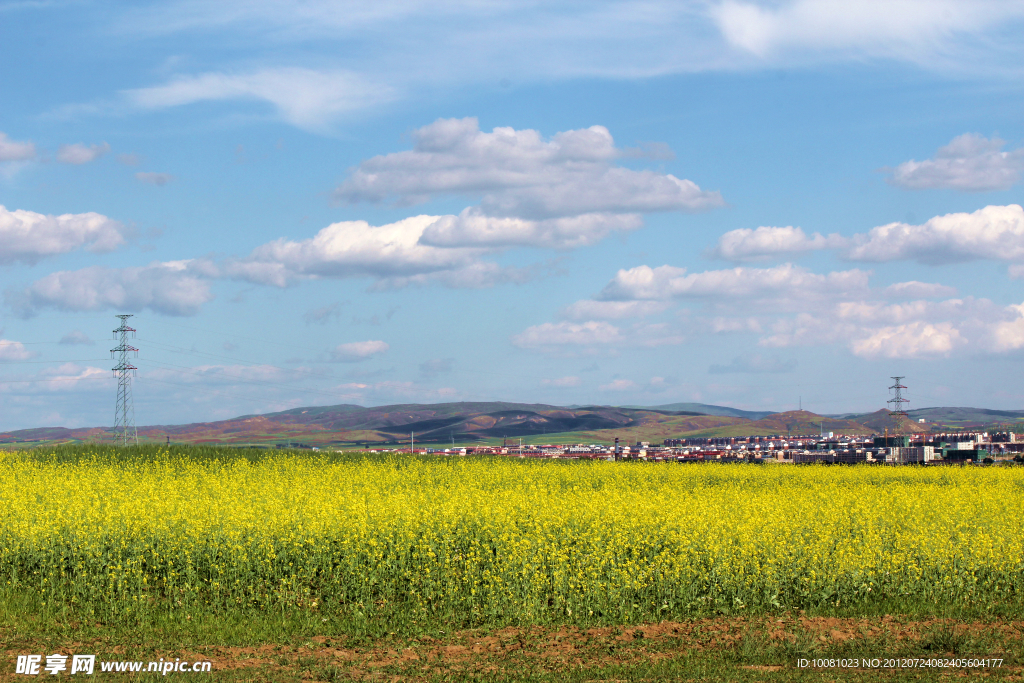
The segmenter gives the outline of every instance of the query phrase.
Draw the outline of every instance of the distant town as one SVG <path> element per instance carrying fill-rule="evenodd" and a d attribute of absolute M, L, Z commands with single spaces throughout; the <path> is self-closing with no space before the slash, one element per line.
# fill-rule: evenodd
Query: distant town
<path fill-rule="evenodd" d="M 959 432 L 952 433 L 865 437 L 835 435 L 799 436 L 702 437 L 667 439 L 660 445 L 645 442 L 609 445 L 597 444 L 507 444 L 500 446 L 371 449 L 370 453 L 401 453 L 459 455 L 497 455 L 533 458 L 625 460 L 690 463 L 711 462 L 744 462 L 800 464 L 820 463 L 835 464 L 939 464 L 994 463 L 998 460 L 1024 461 L 1024 438 L 1013 432 Z"/>

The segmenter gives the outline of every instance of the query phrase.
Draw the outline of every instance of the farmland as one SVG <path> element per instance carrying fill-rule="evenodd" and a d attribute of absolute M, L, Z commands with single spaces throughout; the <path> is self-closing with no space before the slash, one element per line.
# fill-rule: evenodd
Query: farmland
<path fill-rule="evenodd" d="M 850 618 L 896 613 L 915 618 L 1020 619 L 1024 571 L 1024 468 L 796 468 L 710 465 L 698 467 L 604 462 L 552 463 L 513 460 L 276 454 L 218 449 L 145 447 L 127 450 L 79 446 L 0 454 L 0 569 L 4 614 L 29 631 L 57 623 L 87 623 L 115 629 L 165 628 L 222 640 L 279 638 L 418 639 L 467 630 L 606 629 L 628 624 L 693 623 L 692 619 L 747 619 L 803 613 Z M 262 635 L 248 627 L 226 636 L 215 624 L 264 623 Z"/>

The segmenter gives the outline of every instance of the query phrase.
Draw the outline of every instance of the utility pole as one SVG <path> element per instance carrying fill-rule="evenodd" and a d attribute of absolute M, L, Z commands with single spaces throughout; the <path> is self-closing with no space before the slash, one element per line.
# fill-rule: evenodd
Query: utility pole
<path fill-rule="evenodd" d="M 132 378 L 137 368 L 130 363 L 129 358 L 130 353 L 138 354 L 138 349 L 128 344 L 128 336 L 129 332 L 134 338 L 136 330 L 127 325 L 127 319 L 134 316 L 128 314 L 115 315 L 121 322 L 120 327 L 114 330 L 115 339 L 119 339 L 119 344 L 115 349 L 111 349 L 112 359 L 117 352 L 117 365 L 112 369 L 118 381 L 117 399 L 115 409 L 114 440 L 122 446 L 137 445 L 138 441 L 135 419 L 131 383 Z"/>
<path fill-rule="evenodd" d="M 894 391 L 894 397 L 886 402 L 893 405 L 893 409 L 889 413 L 890 417 L 893 417 L 895 421 L 894 433 L 897 438 L 905 436 L 904 432 L 908 417 L 907 412 L 903 409 L 903 404 L 909 403 L 909 399 L 904 399 L 902 395 L 901 391 L 908 388 L 900 382 L 906 377 L 902 376 L 893 376 L 894 385 L 889 387 L 890 391 Z"/>
<path fill-rule="evenodd" d="M 414 448 L 414 432 L 415 431 L 411 432 L 410 453 L 411 455 L 415 453 Z"/>

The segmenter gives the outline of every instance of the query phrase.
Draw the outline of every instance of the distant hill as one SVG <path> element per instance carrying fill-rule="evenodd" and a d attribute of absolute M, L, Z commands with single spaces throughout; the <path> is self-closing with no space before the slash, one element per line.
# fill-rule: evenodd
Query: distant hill
<path fill-rule="evenodd" d="M 631 408 L 676 411 L 687 411 L 717 416 L 740 417 L 755 420 L 771 415 L 774 411 L 749 411 L 723 406 L 695 403 L 674 403 L 648 407 L 642 406 L 625 406 Z"/>
<path fill-rule="evenodd" d="M 895 418 L 891 417 L 888 409 L 881 409 L 872 413 L 853 414 L 841 416 L 845 419 L 855 421 L 869 428 L 875 433 L 893 432 L 897 426 Z M 905 432 L 914 433 L 926 432 L 930 431 L 929 425 L 919 423 L 916 418 L 908 412 L 909 419 L 904 428 Z"/>
<path fill-rule="evenodd" d="M 918 432 L 952 430 L 995 429 L 1003 425 L 1024 425 L 1024 411 L 1002 410 L 955 407 L 934 407 L 910 410 L 908 412 L 910 431 Z M 872 413 L 856 413 L 844 414 L 839 417 L 860 422 L 880 432 L 887 428 L 891 431 L 895 426 L 895 420 L 890 417 L 888 409 L 882 409 Z M 920 423 L 919 419 L 924 419 L 925 423 Z"/>
<path fill-rule="evenodd" d="M 799 410 L 770 414 L 758 420 L 751 421 L 745 420 L 740 423 L 696 431 L 686 436 L 716 436 L 723 437 L 784 435 L 798 436 L 803 435 L 808 436 L 831 432 L 846 435 L 867 435 L 873 433 L 873 429 L 855 421 L 819 415 L 806 411 Z"/>
<path fill-rule="evenodd" d="M 691 430 L 732 418 L 710 417 L 695 412 L 591 406 L 570 409 L 551 405 L 495 402 L 439 404 L 402 404 L 367 408 L 348 404 L 301 408 L 262 415 L 248 415 L 221 421 L 180 425 L 153 425 L 138 427 L 139 439 L 161 441 L 167 438 L 178 443 L 266 444 L 347 445 L 408 442 L 413 432 L 417 442 L 477 442 L 490 439 L 576 435 L 576 440 L 583 440 L 583 434 L 603 432 L 620 434 L 624 439 L 646 435 L 649 427 L 668 434 Z M 55 430 L 24 430 L 0 435 L 0 443 L 43 443 L 63 441 L 93 441 L 110 437 L 107 429 Z"/>
<path fill-rule="evenodd" d="M 305 407 L 261 415 L 246 415 L 227 420 L 179 425 L 150 425 L 137 428 L 141 440 L 202 444 L 252 445 L 365 446 L 406 443 L 414 431 L 417 443 L 500 443 L 503 438 L 524 439 L 531 443 L 611 442 L 615 439 L 660 443 L 663 439 L 693 436 L 816 435 L 823 431 L 849 435 L 880 434 L 896 426 L 887 411 L 825 416 L 801 410 L 776 413 L 742 410 L 697 403 L 678 403 L 649 407 L 582 406 L 563 407 L 550 405 L 504 402 L 462 402 L 433 404 L 402 404 L 368 407 L 350 404 Z M 929 408 L 909 411 L 911 431 L 987 428 L 1012 423 L 1018 432 L 1024 428 L 1024 412 L 966 408 Z M 39 445 L 66 442 L 110 441 L 111 429 L 99 427 L 78 429 L 54 427 L 0 433 L 0 445 Z M 916 421 L 924 416 L 925 425 Z"/>

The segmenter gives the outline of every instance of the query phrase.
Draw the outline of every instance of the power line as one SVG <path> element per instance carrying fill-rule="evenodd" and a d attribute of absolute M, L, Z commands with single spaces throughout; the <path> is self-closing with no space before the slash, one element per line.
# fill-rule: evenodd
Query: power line
<path fill-rule="evenodd" d="M 106 358 L 100 358 L 96 359 L 79 359 L 57 360 L 35 361 L 3 361 L 3 365 L 34 364 L 61 363 L 88 362 L 102 362 L 100 361 L 110 360 Z"/>
<path fill-rule="evenodd" d="M 83 377 L 79 378 L 71 377 L 56 377 L 58 378 L 26 380 L 0 380 L 0 385 L 18 383 L 32 383 L 55 382 L 66 382 L 71 381 L 75 382 L 97 380 L 106 380 L 109 378 L 103 377 Z"/>

